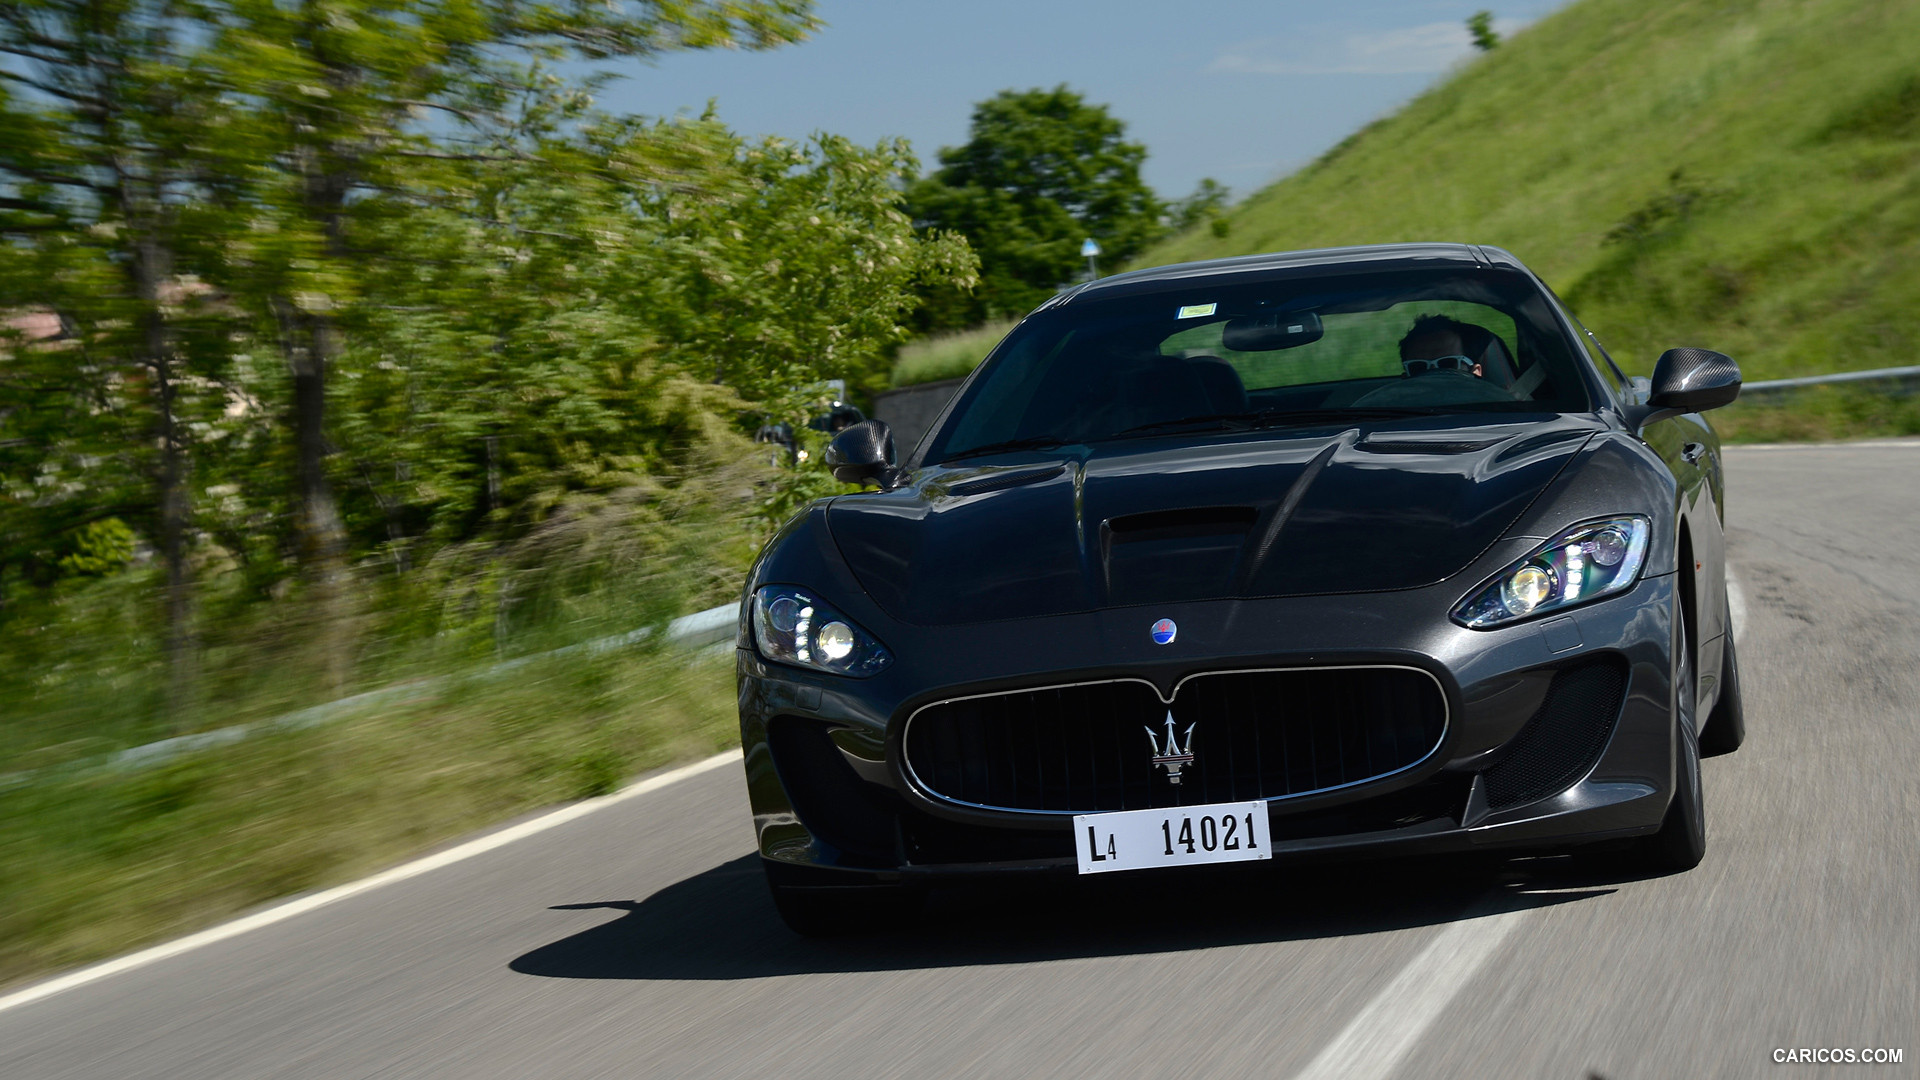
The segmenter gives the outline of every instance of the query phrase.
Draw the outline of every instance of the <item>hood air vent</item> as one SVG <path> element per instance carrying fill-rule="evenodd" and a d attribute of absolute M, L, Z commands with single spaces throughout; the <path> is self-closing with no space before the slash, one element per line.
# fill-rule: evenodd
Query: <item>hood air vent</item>
<path fill-rule="evenodd" d="M 1500 439 L 1473 441 L 1464 440 L 1442 441 L 1390 440 L 1369 438 L 1357 444 L 1357 448 L 1365 452 L 1381 454 L 1430 455 L 1458 455 L 1478 452 L 1496 444 Z"/>
<path fill-rule="evenodd" d="M 1115 517 L 1103 523 L 1100 538 L 1108 602 L 1118 604 L 1154 603 L 1231 595 L 1234 569 L 1257 518 L 1256 508 L 1245 506 L 1218 506 L 1159 511 Z"/>

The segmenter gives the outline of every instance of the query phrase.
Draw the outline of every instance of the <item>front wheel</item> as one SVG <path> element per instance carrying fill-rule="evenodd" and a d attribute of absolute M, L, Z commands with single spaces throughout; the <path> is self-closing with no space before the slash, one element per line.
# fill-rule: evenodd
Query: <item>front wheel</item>
<path fill-rule="evenodd" d="M 1674 708 L 1677 733 L 1675 791 L 1660 831 L 1641 840 L 1638 854 L 1643 865 L 1658 872 L 1677 872 L 1692 869 L 1702 861 L 1706 846 L 1706 830 L 1700 761 L 1701 754 L 1695 716 L 1697 696 L 1691 659 L 1683 641 L 1675 681 Z"/>

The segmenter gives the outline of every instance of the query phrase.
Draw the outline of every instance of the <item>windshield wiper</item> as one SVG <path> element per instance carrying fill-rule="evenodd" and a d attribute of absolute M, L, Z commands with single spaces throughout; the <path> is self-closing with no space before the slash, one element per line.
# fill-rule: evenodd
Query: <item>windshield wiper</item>
<path fill-rule="evenodd" d="M 1065 445 L 1069 440 L 1056 436 L 1035 436 L 985 444 L 957 452 L 942 455 L 941 463 L 979 455 L 1028 449 L 1045 449 Z"/>

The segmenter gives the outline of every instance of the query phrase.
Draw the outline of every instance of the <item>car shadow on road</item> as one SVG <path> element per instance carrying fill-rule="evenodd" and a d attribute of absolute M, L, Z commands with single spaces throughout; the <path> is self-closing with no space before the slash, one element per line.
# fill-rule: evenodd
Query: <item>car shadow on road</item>
<path fill-rule="evenodd" d="M 606 910 L 621 916 L 527 952 L 509 963 L 513 972 L 550 978 L 600 980 L 733 980 L 797 974 L 972 966 L 1189 950 L 1241 944 L 1340 937 L 1445 923 L 1462 917 L 1578 902 L 1614 892 L 1589 874 L 1512 863 L 1411 860 L 1373 864 L 1341 864 L 1190 877 L 956 884 L 935 890 L 922 914 L 900 927 L 845 938 L 805 939 L 788 932 L 774 911 L 756 857 L 749 854 L 669 886 L 643 899 L 556 904 L 555 911 Z"/>

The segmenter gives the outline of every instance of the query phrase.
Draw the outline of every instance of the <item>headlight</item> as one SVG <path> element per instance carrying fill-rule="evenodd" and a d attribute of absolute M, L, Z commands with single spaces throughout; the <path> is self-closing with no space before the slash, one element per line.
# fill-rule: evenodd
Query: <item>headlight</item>
<path fill-rule="evenodd" d="M 769 659 L 812 669 L 856 677 L 872 676 L 891 663 L 891 656 L 877 640 L 846 617 L 805 590 L 791 586 L 775 585 L 758 589 L 753 596 L 753 623 L 756 642 L 761 652 Z"/>
<path fill-rule="evenodd" d="M 1651 527 L 1645 517 L 1631 516 L 1586 523 L 1567 530 L 1479 587 L 1452 612 L 1454 620 L 1470 628 L 1489 628 L 1577 605 L 1626 590 L 1634 584 L 1644 564 Z"/>

